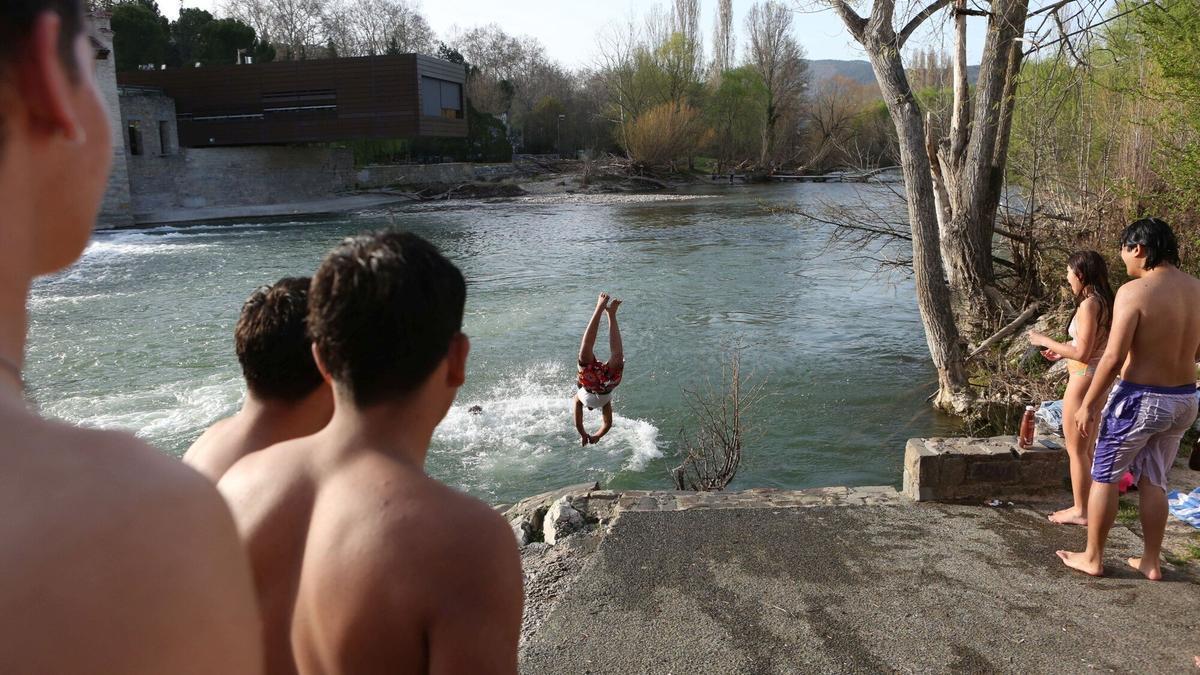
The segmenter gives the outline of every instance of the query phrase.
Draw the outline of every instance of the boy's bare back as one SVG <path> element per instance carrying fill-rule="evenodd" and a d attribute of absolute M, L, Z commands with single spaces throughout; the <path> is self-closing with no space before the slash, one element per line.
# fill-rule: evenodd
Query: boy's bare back
<path fill-rule="evenodd" d="M 261 634 L 244 552 L 238 545 L 232 519 L 216 491 L 201 476 L 126 434 L 80 429 L 40 419 L 10 400 L 0 402 L 0 509 L 0 566 L 5 580 L 0 589 L 0 672 L 241 673 L 262 672 Z"/>
<path fill-rule="evenodd" d="M 1121 371 L 1122 380 L 1152 386 L 1177 386 L 1195 382 L 1195 363 L 1200 357 L 1200 281 L 1174 267 L 1168 267 L 1142 278 L 1133 279 L 1119 289 L 1115 303 L 1112 339 L 1129 344 L 1129 355 Z"/>
<path fill-rule="evenodd" d="M 329 431 L 275 446 L 240 460 L 219 484 L 237 515 L 239 528 L 250 551 L 266 625 L 268 673 L 515 672 L 522 599 L 520 563 L 510 527 L 492 509 L 425 476 L 421 469 L 368 448 L 351 448 Z"/>

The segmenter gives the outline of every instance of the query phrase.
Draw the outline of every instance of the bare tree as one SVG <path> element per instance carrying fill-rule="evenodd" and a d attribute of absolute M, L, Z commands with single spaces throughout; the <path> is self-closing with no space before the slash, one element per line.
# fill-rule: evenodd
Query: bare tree
<path fill-rule="evenodd" d="M 702 390 L 685 390 L 685 399 L 689 401 L 697 418 L 692 434 L 682 434 L 678 454 L 683 462 L 670 472 L 676 489 L 702 491 L 722 490 L 733 480 L 741 462 L 747 436 L 753 432 L 753 426 L 747 420 L 748 414 L 764 396 L 764 383 L 744 374 L 741 365 L 741 348 L 736 346 L 729 349 L 722 371 L 722 378 L 718 389 L 708 382 Z"/>
<path fill-rule="evenodd" d="M 809 131 L 810 146 L 804 165 L 809 168 L 822 167 L 829 156 L 846 163 L 851 160 L 847 145 L 851 137 L 857 130 L 856 124 L 868 104 L 877 93 L 872 86 L 859 83 L 839 75 L 820 81 L 806 103 L 804 115 Z"/>
<path fill-rule="evenodd" d="M 718 77 L 724 72 L 732 67 L 735 49 L 735 37 L 732 27 L 732 0 L 719 0 L 714 27 L 713 54 L 713 67 L 714 75 Z"/>
<path fill-rule="evenodd" d="M 407 0 L 344 0 L 331 6 L 327 13 L 327 29 L 329 39 L 337 45 L 339 54 L 346 56 L 360 56 L 405 53 L 432 53 L 434 44 L 433 32 L 420 12 L 418 3 Z"/>
<path fill-rule="evenodd" d="M 326 29 L 329 18 L 327 13 L 330 8 L 324 0 L 229 0 L 221 7 L 224 14 L 250 25 L 259 36 L 269 35 L 271 42 L 278 52 L 278 58 L 286 60 L 300 60 L 308 57 L 312 48 L 321 47 L 327 42 Z"/>
<path fill-rule="evenodd" d="M 273 10 L 268 0 L 227 0 L 221 7 L 221 12 L 224 16 L 236 19 L 252 27 L 259 38 L 272 35 L 274 27 Z"/>
<path fill-rule="evenodd" d="M 284 58 L 288 60 L 302 60 L 308 58 L 311 48 L 323 45 L 326 41 L 324 31 L 326 5 L 324 0 L 265 0 L 270 11 L 272 30 L 270 35 L 278 49 L 282 48 Z"/>
<path fill-rule="evenodd" d="M 792 33 L 792 14 L 783 4 L 771 0 L 752 6 L 746 21 L 749 61 L 758 72 L 767 88 L 767 101 L 759 164 L 765 167 L 773 164 L 779 122 L 789 113 L 798 110 L 807 84 L 808 74 L 804 51 Z"/>
<path fill-rule="evenodd" d="M 645 58 L 645 49 L 642 34 L 632 19 L 626 23 L 614 25 L 603 33 L 599 44 L 597 70 L 601 77 L 612 108 L 609 112 L 611 121 L 615 126 L 619 135 L 620 145 L 627 150 L 629 146 L 628 130 L 635 119 L 654 103 L 653 83 L 644 76 L 639 61 Z"/>

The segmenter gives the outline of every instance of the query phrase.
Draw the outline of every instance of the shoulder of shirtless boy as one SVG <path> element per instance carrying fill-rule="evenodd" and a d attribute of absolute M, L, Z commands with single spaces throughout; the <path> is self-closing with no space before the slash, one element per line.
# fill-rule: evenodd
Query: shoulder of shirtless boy
<path fill-rule="evenodd" d="M 0 594 L 8 611 L 0 620 L 0 672 L 57 672 L 94 671 L 140 673 L 260 672 L 262 662 L 257 609 L 253 600 L 248 567 L 226 506 L 208 481 L 182 464 L 124 433 L 86 430 L 9 411 L 0 414 L 19 443 L 5 443 L 9 450 L 0 461 L 2 506 L 7 514 L 0 528 L 8 545 L 0 555 L 8 580 Z M 154 648 L 130 649 L 130 636 Z"/>

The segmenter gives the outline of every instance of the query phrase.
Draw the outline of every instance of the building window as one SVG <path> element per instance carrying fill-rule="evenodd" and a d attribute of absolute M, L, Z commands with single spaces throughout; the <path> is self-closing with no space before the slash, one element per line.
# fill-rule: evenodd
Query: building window
<path fill-rule="evenodd" d="M 137 122 L 130 122 L 128 126 L 128 133 L 129 153 L 132 155 L 142 155 L 142 142 L 140 130 Z"/>
<path fill-rule="evenodd" d="M 452 119 L 462 119 L 463 115 L 462 94 L 462 84 L 429 77 L 421 77 L 421 99 L 422 115 L 430 117 L 442 117 Z"/>
<path fill-rule="evenodd" d="M 158 133 L 160 145 L 160 154 L 165 155 L 169 154 L 171 150 L 170 145 L 168 121 L 158 121 Z"/>

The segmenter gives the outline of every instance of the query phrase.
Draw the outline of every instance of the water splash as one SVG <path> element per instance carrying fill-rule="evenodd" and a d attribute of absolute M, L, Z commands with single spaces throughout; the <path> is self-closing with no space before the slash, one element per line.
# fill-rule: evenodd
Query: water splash
<path fill-rule="evenodd" d="M 511 374 L 483 391 L 463 394 L 436 430 L 431 460 L 444 465 L 458 464 L 470 476 L 467 485 L 487 490 L 515 476 L 555 475 L 574 476 L 576 481 L 599 474 L 609 478 L 619 471 L 642 471 L 651 460 L 662 456 L 659 441 L 659 430 L 650 422 L 614 413 L 614 427 L 599 444 L 581 447 L 572 419 L 574 369 L 561 363 L 539 362 Z M 601 411 L 585 411 L 585 427 L 595 431 L 601 424 Z M 620 409 L 619 388 L 615 408 Z"/>

